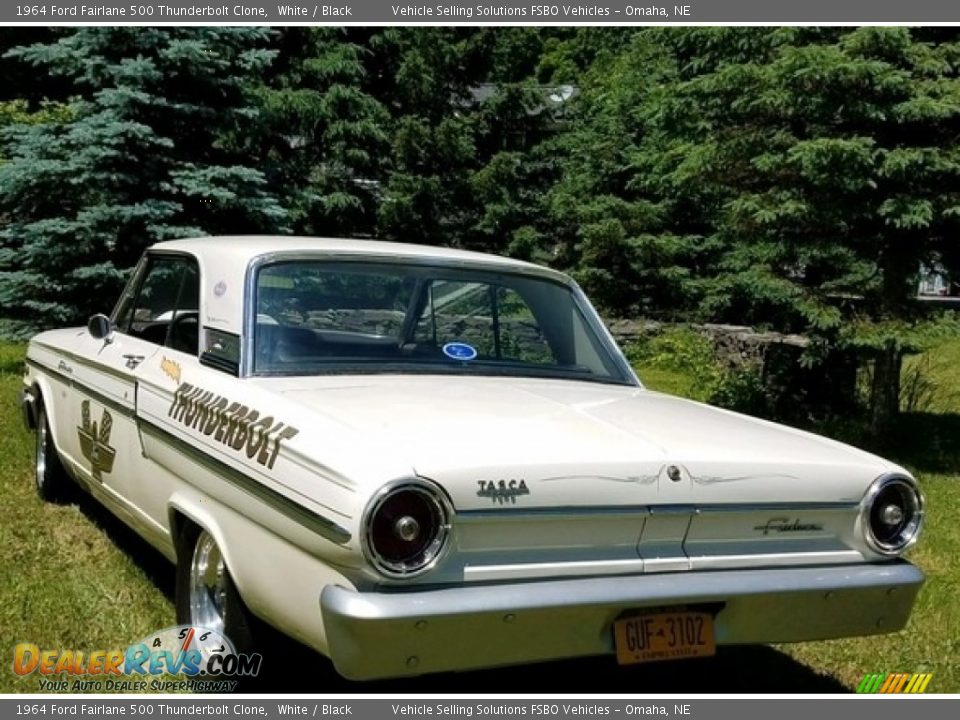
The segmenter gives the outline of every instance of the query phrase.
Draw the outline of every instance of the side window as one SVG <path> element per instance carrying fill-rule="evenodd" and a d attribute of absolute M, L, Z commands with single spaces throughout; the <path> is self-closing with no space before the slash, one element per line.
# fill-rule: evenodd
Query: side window
<path fill-rule="evenodd" d="M 187 353 L 196 354 L 198 347 L 199 315 L 199 271 L 194 260 L 180 256 L 157 256 L 148 259 L 146 268 L 138 287 L 121 303 L 116 320 L 117 329 L 135 337 Z"/>

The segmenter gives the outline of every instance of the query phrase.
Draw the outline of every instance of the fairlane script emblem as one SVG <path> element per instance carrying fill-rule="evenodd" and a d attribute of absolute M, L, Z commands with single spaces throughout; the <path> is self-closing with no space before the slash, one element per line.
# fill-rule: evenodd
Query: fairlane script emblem
<path fill-rule="evenodd" d="M 110 473 L 113 468 L 116 452 L 109 444 L 112 428 L 112 417 L 105 408 L 102 413 L 99 425 L 95 422 L 91 422 L 90 413 L 90 404 L 89 400 L 84 400 L 81 405 L 82 415 L 82 425 L 78 427 L 78 432 L 82 454 L 91 464 L 93 478 L 102 483 L 102 473 Z"/>
<path fill-rule="evenodd" d="M 515 504 L 517 496 L 529 495 L 530 492 L 524 480 L 478 481 L 479 490 L 476 494 L 480 497 L 488 497 L 501 504 L 511 503 Z"/>
<path fill-rule="evenodd" d="M 816 523 L 801 523 L 799 519 L 795 519 L 792 521 L 786 517 L 778 517 L 769 519 L 764 525 L 755 526 L 754 530 L 760 532 L 765 536 L 771 533 L 812 532 L 823 531 L 823 525 Z"/>

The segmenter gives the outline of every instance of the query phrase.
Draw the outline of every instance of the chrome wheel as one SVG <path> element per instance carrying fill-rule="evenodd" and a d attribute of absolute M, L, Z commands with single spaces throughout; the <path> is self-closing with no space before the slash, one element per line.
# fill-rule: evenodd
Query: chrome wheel
<path fill-rule="evenodd" d="M 41 408 L 39 415 L 37 426 L 35 461 L 35 480 L 38 490 L 42 493 L 45 485 L 47 472 L 47 461 L 48 431 L 45 411 Z"/>
<path fill-rule="evenodd" d="M 189 574 L 189 603 L 191 624 L 224 634 L 229 579 L 223 557 L 213 537 L 205 530 L 201 530 L 194 545 Z"/>
<path fill-rule="evenodd" d="M 35 486 L 39 497 L 46 502 L 61 502 L 69 498 L 69 489 L 68 478 L 57 453 L 45 408 L 42 402 L 38 404 L 35 455 Z"/>

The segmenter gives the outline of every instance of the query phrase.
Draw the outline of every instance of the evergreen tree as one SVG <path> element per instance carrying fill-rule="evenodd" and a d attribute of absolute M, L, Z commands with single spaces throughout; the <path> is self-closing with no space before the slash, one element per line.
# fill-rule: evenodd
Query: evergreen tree
<path fill-rule="evenodd" d="M 560 159 L 561 175 L 546 197 L 546 212 L 552 228 L 544 237 L 549 237 L 557 264 L 571 272 L 607 313 L 623 316 L 635 314 L 670 318 L 687 317 L 696 306 L 700 291 L 694 274 L 697 266 L 710 261 L 711 245 L 705 241 L 703 223 L 687 209 L 683 199 L 668 193 L 651 192 L 642 184 L 651 180 L 643 168 L 650 123 L 647 114 L 656 112 L 662 92 L 677 82 L 675 65 L 665 48 L 648 32 L 633 33 L 626 48 L 614 53 L 607 38 L 592 30 L 567 42 L 593 59 L 576 80 L 581 94 L 574 99 L 574 110 L 567 130 L 549 143 L 553 153 Z M 553 55 L 567 56 L 554 48 Z"/>
<path fill-rule="evenodd" d="M 700 208 L 709 241 L 721 249 L 720 261 L 709 274 L 703 308 L 713 317 L 807 333 L 825 353 L 835 348 L 867 353 L 874 359 L 871 407 L 878 426 L 898 411 L 900 359 L 922 330 L 922 309 L 915 301 L 919 268 L 936 260 L 955 263 L 960 209 L 960 81 L 957 34 L 904 28 L 734 30 L 728 28 L 681 31 L 662 35 L 680 61 L 681 77 L 648 113 L 648 141 L 637 167 L 639 186 L 657 196 L 686 198 Z"/>
<path fill-rule="evenodd" d="M 542 29 L 518 28 L 505 32 L 459 28 L 393 28 L 371 36 L 371 90 L 391 112 L 393 142 L 379 215 L 379 233 L 388 238 L 530 256 L 537 251 L 540 231 L 533 224 L 543 188 L 549 176 L 549 162 L 538 156 L 536 148 L 545 136 L 555 131 L 549 90 L 532 81 L 542 43 Z"/>
<path fill-rule="evenodd" d="M 9 54 L 70 82 L 75 100 L 68 120 L 34 125 L 14 125 L 6 130 L 3 154 L 10 160 L 0 167 L 0 209 L 11 221 L 0 232 L 0 301 L 6 333 L 24 334 L 39 327 L 78 322 L 94 310 L 103 310 L 116 297 L 122 281 L 146 245 L 159 240 L 210 233 L 275 231 L 286 227 L 286 212 L 266 190 L 264 175 L 223 139 L 243 135 L 257 119 L 247 88 L 272 59 L 263 47 L 269 31 L 257 28 L 143 28 L 95 27 L 76 30 L 54 42 L 15 49 Z"/>
<path fill-rule="evenodd" d="M 476 31 L 460 28 L 430 28 L 433 32 L 425 33 L 419 28 L 390 28 L 371 37 L 372 61 L 371 90 L 390 110 L 392 143 L 387 176 L 378 215 L 379 235 L 389 239 L 439 245 L 462 246 L 469 219 L 466 209 L 470 203 L 469 173 L 476 164 L 476 151 L 470 117 L 474 113 L 475 101 L 471 91 L 485 78 L 485 68 L 478 62 L 473 41 Z"/>
<path fill-rule="evenodd" d="M 380 188 L 389 147 L 389 113 L 383 105 L 366 91 L 366 60 L 371 52 L 361 44 L 366 39 L 360 35 L 355 42 L 346 28 L 298 28 L 280 29 L 275 46 L 279 52 L 265 87 L 258 93 L 261 101 L 261 121 L 258 126 L 260 154 L 271 184 L 284 194 L 293 212 L 296 231 L 310 235 L 333 236 L 370 236 L 374 231 Z"/>

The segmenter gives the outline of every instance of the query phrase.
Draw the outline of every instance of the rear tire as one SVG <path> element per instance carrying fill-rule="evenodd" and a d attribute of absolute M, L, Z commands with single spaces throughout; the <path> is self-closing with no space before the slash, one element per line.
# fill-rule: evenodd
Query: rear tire
<path fill-rule="evenodd" d="M 70 489 L 70 482 L 54 443 L 44 403 L 42 399 L 38 402 L 35 459 L 35 485 L 39 497 L 46 502 L 59 502 L 66 498 Z"/>
<path fill-rule="evenodd" d="M 195 525 L 189 523 L 181 534 L 178 546 L 175 599 L 178 624 L 204 628 L 216 631 L 231 641 L 238 653 L 254 652 L 254 620 L 239 594 L 227 567 L 221 551 L 211 534 Z"/>

